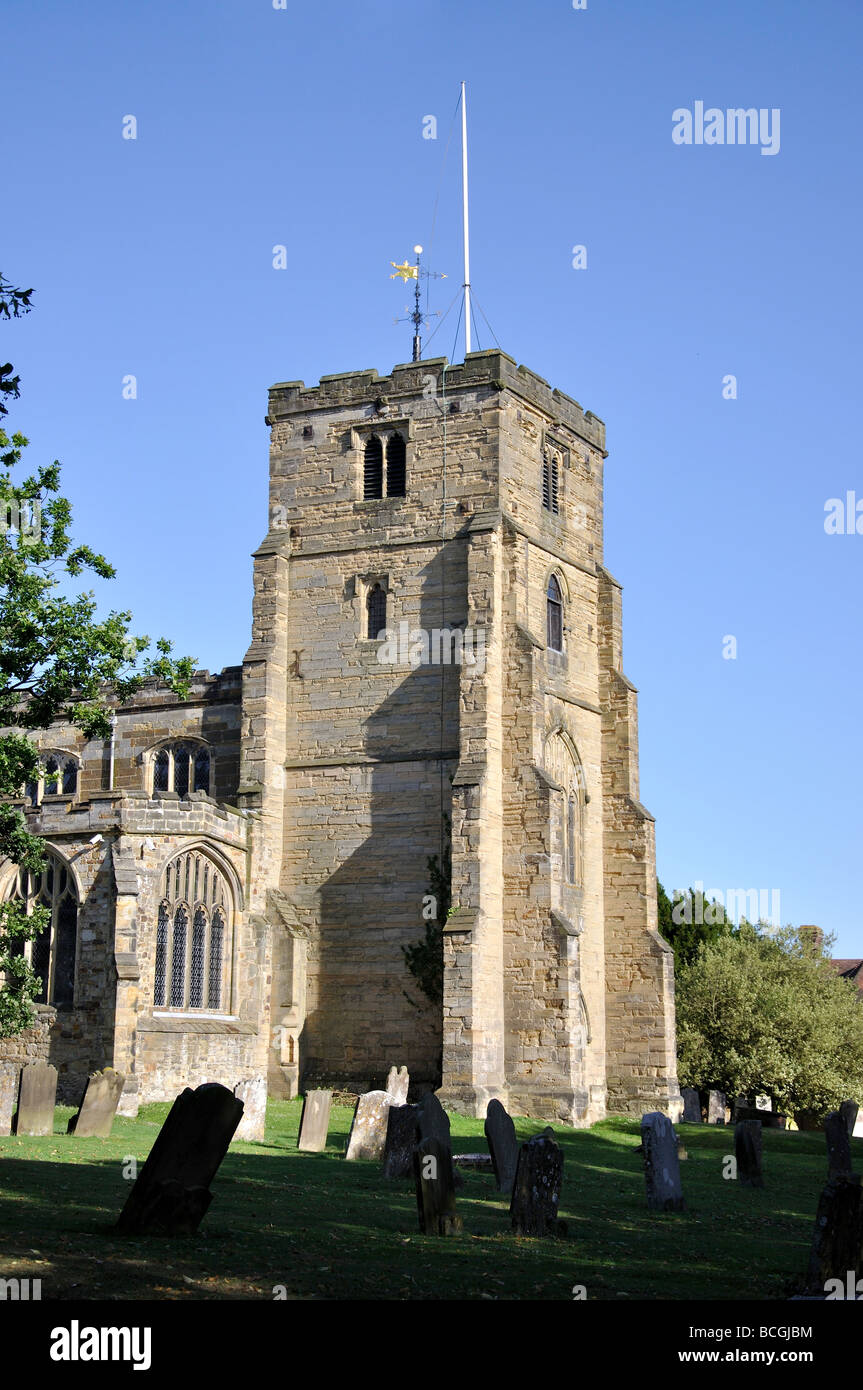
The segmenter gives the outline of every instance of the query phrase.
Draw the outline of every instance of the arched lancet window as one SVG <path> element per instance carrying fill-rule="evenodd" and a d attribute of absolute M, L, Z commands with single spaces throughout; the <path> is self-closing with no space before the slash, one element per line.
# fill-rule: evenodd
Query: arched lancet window
<path fill-rule="evenodd" d="M 547 645 L 549 649 L 560 652 L 563 650 L 563 603 L 561 586 L 556 576 L 552 575 L 549 580 L 547 591 Z"/>
<path fill-rule="evenodd" d="M 367 630 L 368 638 L 377 639 L 386 628 L 386 594 L 379 583 L 375 583 L 368 593 L 366 603 L 368 619 Z"/>
<path fill-rule="evenodd" d="M 403 497 L 406 492 L 406 448 L 404 438 L 398 432 L 388 439 L 386 455 L 387 465 L 387 495 Z"/>
<path fill-rule="evenodd" d="M 364 453 L 364 499 L 382 498 L 383 493 L 383 450 L 380 438 L 373 434 L 366 443 Z"/>
<path fill-rule="evenodd" d="M 24 790 L 24 797 L 34 806 L 41 804 L 43 797 L 61 794 L 68 795 L 78 795 L 79 764 L 75 757 L 60 753 L 52 753 L 46 756 L 37 777 L 28 782 Z"/>
<path fill-rule="evenodd" d="M 153 999 L 154 1007 L 187 1010 L 225 1011 L 230 994 L 229 981 L 225 980 L 225 962 L 230 960 L 229 935 L 231 896 L 225 876 L 200 850 L 192 850 L 177 856 L 165 869 L 157 921 Z"/>
<path fill-rule="evenodd" d="M 207 747 L 179 742 L 160 748 L 152 759 L 152 772 L 151 777 L 152 795 L 173 791 L 182 797 L 193 791 L 203 791 L 209 794 L 211 786 L 211 755 Z"/>
<path fill-rule="evenodd" d="M 546 769 L 551 778 L 563 790 L 563 862 L 562 867 L 565 882 L 577 886 L 582 885 L 584 859 L 583 836 L 584 788 L 583 775 L 569 741 L 559 730 L 547 741 L 544 760 Z"/>
<path fill-rule="evenodd" d="M 49 920 L 45 929 L 32 941 L 16 938 L 12 954 L 26 957 L 41 981 L 41 988 L 35 997 L 37 1002 L 58 1005 L 71 1005 L 74 1001 L 75 967 L 76 963 L 78 899 L 72 876 L 59 857 L 49 850 L 45 868 L 37 875 L 20 868 L 6 892 L 6 900 L 23 904 L 26 915 L 31 917 L 36 906 L 48 909 Z"/>

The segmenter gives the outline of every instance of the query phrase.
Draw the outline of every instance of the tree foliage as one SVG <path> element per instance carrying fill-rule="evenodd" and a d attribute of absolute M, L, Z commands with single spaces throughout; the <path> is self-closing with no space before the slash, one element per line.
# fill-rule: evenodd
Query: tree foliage
<path fill-rule="evenodd" d="M 432 899 L 435 914 L 427 919 L 424 935 L 418 942 L 402 949 L 408 969 L 422 992 L 433 1005 L 441 1008 L 443 1000 L 443 924 L 451 913 L 451 879 L 452 873 L 451 850 L 451 817 L 443 814 L 444 842 L 441 855 L 428 856 L 429 887 L 427 897 Z"/>
<path fill-rule="evenodd" d="M 674 949 L 675 971 L 695 958 L 701 945 L 712 943 L 735 929 L 727 917 L 724 906 L 713 899 L 707 899 L 702 891 L 689 888 L 685 893 L 674 889 L 673 900 L 669 898 L 661 883 L 657 878 L 658 922 L 659 933 Z"/>
<path fill-rule="evenodd" d="M 863 1011 L 854 986 L 835 974 L 827 951 L 832 939 L 816 944 L 792 927 L 773 929 L 769 934 L 745 922 L 734 932 L 702 945 L 693 960 L 683 963 L 677 976 L 677 1017 L 680 1084 L 701 1088 L 716 1087 L 731 1095 L 767 1094 L 784 1113 L 808 1109 L 824 1114 L 848 1098 L 863 1100 Z"/>
<path fill-rule="evenodd" d="M 113 707 L 133 694 L 146 680 L 160 680 L 185 699 L 195 664 L 190 657 L 172 658 L 172 644 L 162 637 L 151 646 L 148 636 L 131 636 L 129 612 L 112 612 L 100 619 L 92 591 L 74 593 L 75 581 L 88 572 L 106 580 L 116 575 L 106 558 L 71 537 L 72 507 L 60 490 L 60 463 L 39 465 L 16 481 L 15 475 L 29 442 L 24 434 L 0 427 L 0 771 L 0 825 L 0 856 L 34 873 L 45 864 L 42 840 L 29 833 L 22 810 L 9 804 L 38 773 L 40 757 L 27 732 L 47 729 L 57 718 L 67 720 L 89 739 L 110 737 Z M 17 1033 L 34 1021 L 32 1002 L 42 985 L 20 952 L 20 941 L 34 938 L 46 925 L 47 909 L 36 908 L 29 917 L 16 902 L 0 904 L 0 1037 Z M 0 274 L 0 319 L 12 320 L 30 311 L 32 290 L 20 290 Z M 0 367 L 0 419 L 9 414 L 9 402 L 20 397 L 20 380 L 10 362 Z"/>

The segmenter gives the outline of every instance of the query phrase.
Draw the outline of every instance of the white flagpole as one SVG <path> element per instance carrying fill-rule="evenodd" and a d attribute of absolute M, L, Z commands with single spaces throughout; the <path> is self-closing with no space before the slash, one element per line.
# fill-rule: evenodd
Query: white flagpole
<path fill-rule="evenodd" d="M 462 166 L 463 198 L 464 288 L 465 340 L 465 356 L 471 352 L 471 317 L 470 292 L 469 247 L 468 198 L 467 133 L 466 114 L 465 82 L 461 82 L 462 129 Z"/>

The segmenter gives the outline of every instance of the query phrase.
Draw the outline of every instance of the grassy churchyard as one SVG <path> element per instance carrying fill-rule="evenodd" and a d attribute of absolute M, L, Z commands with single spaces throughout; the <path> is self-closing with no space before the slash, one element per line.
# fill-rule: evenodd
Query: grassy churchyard
<path fill-rule="evenodd" d="M 64 1134 L 72 1109 L 57 1107 L 52 1138 L 0 1138 L 0 1246 L 3 1275 L 42 1280 L 42 1299 L 273 1299 L 277 1287 L 288 1299 L 573 1299 L 573 1285 L 584 1285 L 588 1299 L 779 1299 L 805 1270 L 818 1198 L 827 1177 L 824 1135 L 764 1130 L 764 1189 L 747 1188 L 723 1177 L 723 1157 L 733 1152 L 733 1130 L 681 1124 L 679 1133 L 690 1157 L 680 1165 L 687 1212 L 665 1215 L 647 1213 L 638 1121 L 611 1119 L 587 1131 L 554 1129 L 565 1158 L 561 1210 L 569 1231 L 564 1241 L 516 1238 L 509 1232 L 508 1199 L 498 1196 L 491 1173 L 467 1171 L 457 1199 L 465 1233 L 445 1240 L 419 1234 L 413 1182 L 386 1182 L 378 1164 L 343 1160 L 353 1109 L 334 1105 L 325 1153 L 298 1153 L 296 1146 L 301 1100 L 268 1105 L 267 1143 L 233 1144 L 212 1184 L 213 1201 L 196 1237 L 118 1239 L 111 1230 L 129 1192 L 133 1159 L 140 1167 L 170 1106 L 144 1105 L 137 1120 L 116 1118 L 111 1140 L 77 1139 Z M 482 1122 L 451 1116 L 454 1153 L 486 1151 Z M 515 1120 L 520 1142 L 544 1128 L 540 1122 Z M 863 1140 L 851 1140 L 858 1170 L 863 1160 Z"/>

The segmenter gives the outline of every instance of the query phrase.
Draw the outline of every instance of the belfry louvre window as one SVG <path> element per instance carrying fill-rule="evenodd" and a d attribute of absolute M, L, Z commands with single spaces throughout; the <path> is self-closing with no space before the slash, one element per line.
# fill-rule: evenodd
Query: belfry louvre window
<path fill-rule="evenodd" d="M 364 454 L 364 491 L 363 495 L 365 500 L 379 498 L 383 496 L 383 448 L 380 438 L 376 435 L 372 435 L 366 442 Z"/>
<path fill-rule="evenodd" d="M 24 797 L 34 806 L 39 805 L 45 795 L 71 794 L 76 795 L 78 791 L 79 764 L 74 757 L 61 754 L 50 754 L 45 757 L 44 763 L 37 778 L 27 782 Z"/>
<path fill-rule="evenodd" d="M 210 793 L 211 773 L 211 759 L 209 750 L 199 745 L 177 743 L 161 748 L 153 758 L 152 773 L 152 792 L 154 796 L 164 792 L 174 791 L 180 796 L 186 796 L 190 790 Z"/>
<path fill-rule="evenodd" d="M 404 497 L 406 490 L 406 451 L 405 442 L 402 436 L 397 433 L 391 436 L 387 443 L 386 457 L 387 465 L 387 495 Z"/>
<path fill-rule="evenodd" d="M 543 459 L 542 478 L 542 507 L 555 515 L 559 515 L 559 461 L 556 454 L 546 454 Z"/>
<path fill-rule="evenodd" d="M 556 576 L 552 575 L 549 580 L 547 591 L 547 645 L 549 649 L 560 652 L 563 650 L 563 605 L 561 588 Z"/>
<path fill-rule="evenodd" d="M 228 986 L 223 977 L 227 935 L 230 921 L 230 894 L 223 875 L 205 855 L 192 851 L 174 858 L 165 870 L 157 919 L 153 1003 L 156 1008 L 226 1012 L 228 1005 Z"/>
<path fill-rule="evenodd" d="M 367 636 L 371 639 L 376 639 L 386 630 L 386 594 L 378 582 L 370 590 L 366 598 L 367 616 Z"/>
<path fill-rule="evenodd" d="M 11 955 L 25 958 L 41 981 L 39 992 L 34 996 L 36 1002 L 70 1006 L 74 1001 L 78 903 L 77 892 L 71 875 L 58 856 L 49 850 L 47 864 L 40 873 L 32 874 L 20 868 L 6 893 L 6 900 L 23 905 L 26 916 L 31 917 L 36 906 L 47 908 L 49 915 L 48 925 L 31 942 L 17 936 L 11 939 Z"/>

